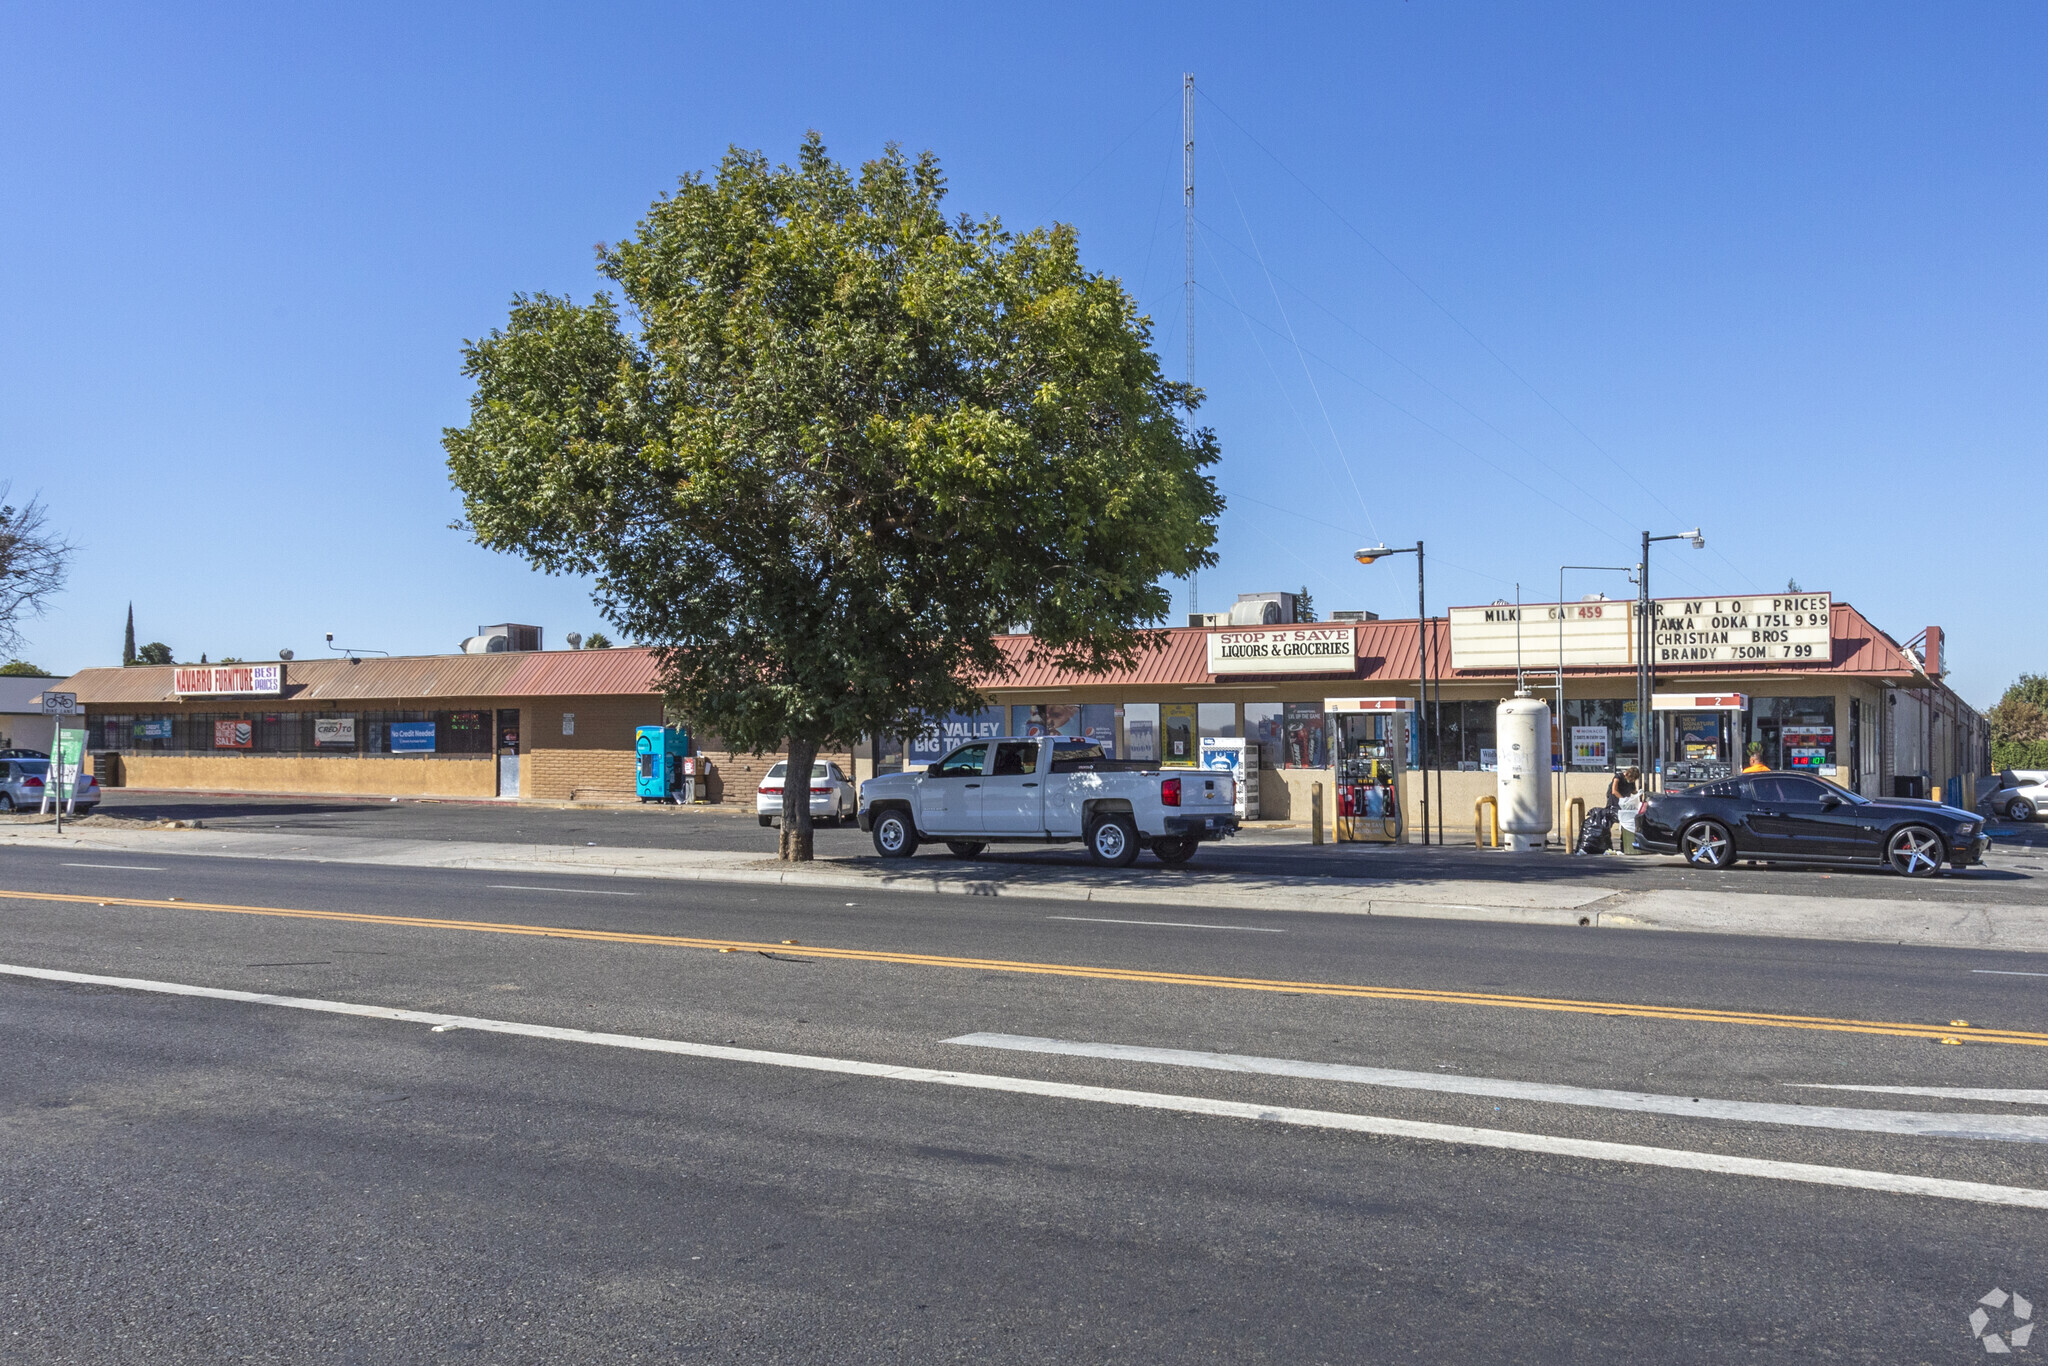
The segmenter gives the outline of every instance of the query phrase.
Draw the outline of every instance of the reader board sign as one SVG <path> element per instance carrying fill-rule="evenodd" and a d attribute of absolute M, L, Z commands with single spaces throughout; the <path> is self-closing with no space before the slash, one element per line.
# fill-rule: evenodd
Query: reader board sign
<path fill-rule="evenodd" d="M 356 719 L 351 718 L 314 718 L 314 738 L 316 747 L 342 747 L 353 748 L 356 742 Z"/>
<path fill-rule="evenodd" d="M 388 729 L 390 751 L 396 753 L 419 752 L 433 752 L 436 748 L 436 722 L 390 722 Z"/>
<path fill-rule="evenodd" d="M 1634 601 L 1602 601 L 1453 608 L 1448 611 L 1454 669 L 1490 670 L 1633 666 L 1637 659 Z M 1830 593 L 1746 597 L 1661 599 L 1654 602 L 1654 664 L 1732 663 L 1770 665 L 1830 662 L 1832 654 Z"/>
<path fill-rule="evenodd" d="M 1213 675 L 1272 673 L 1351 673 L 1356 666 L 1356 629 L 1350 626 L 1301 626 L 1211 631 L 1207 637 L 1207 671 Z"/>
<path fill-rule="evenodd" d="M 282 692 L 282 664 L 182 667 L 175 670 L 173 691 L 180 696 L 276 696 Z"/>
<path fill-rule="evenodd" d="M 214 748 L 247 750 L 253 748 L 253 723 L 245 720 L 217 720 L 214 724 Z"/>

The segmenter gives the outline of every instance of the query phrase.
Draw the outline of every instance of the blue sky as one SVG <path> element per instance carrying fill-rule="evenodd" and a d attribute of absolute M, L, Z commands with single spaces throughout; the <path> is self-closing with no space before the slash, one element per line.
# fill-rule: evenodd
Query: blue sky
<path fill-rule="evenodd" d="M 401 653 L 448 650 L 478 623 L 522 619 L 561 635 L 600 626 L 585 589 L 465 543 L 437 441 L 466 412 L 458 346 L 499 322 L 514 291 L 592 292 L 591 244 L 627 235 L 652 198 L 735 143 L 790 157 L 807 127 L 855 161 L 893 140 L 941 155 L 959 211 L 1077 224 L 1090 265 L 1122 277 L 1152 312 L 1169 370 L 1183 365 L 1178 78 L 1198 78 L 1196 375 L 1224 449 L 1222 564 L 1199 581 L 1204 608 L 1246 591 L 1309 587 L 1321 607 L 1413 612 L 1407 560 L 1359 570 L 1348 551 L 1369 538 L 1430 543 L 1431 607 L 1555 595 L 1558 564 L 1632 562 L 1635 533 L 1704 526 L 1710 549 L 1658 548 L 1652 586 L 1666 594 L 1831 589 L 1902 638 L 1940 623 L 1964 695 L 1987 704 L 2018 671 L 2048 669 L 2043 572 L 2048 262 L 2043 253 L 2048 11 L 2040 6 L 1408 4 L 1336 6 L 790 6 L 0 6 L 0 476 L 41 495 L 81 547 L 71 585 L 23 653 L 58 671 L 117 660 L 124 609 L 183 657 L 322 652 L 322 637 Z M 1577 575 L 1567 592 L 1628 591 L 1618 576 Z"/>

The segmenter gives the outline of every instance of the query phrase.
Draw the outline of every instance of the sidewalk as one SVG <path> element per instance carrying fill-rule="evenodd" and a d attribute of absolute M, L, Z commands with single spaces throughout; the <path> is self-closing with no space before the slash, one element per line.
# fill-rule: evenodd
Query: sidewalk
<path fill-rule="evenodd" d="M 749 853 L 278 834 L 221 829 L 69 828 L 60 837 L 48 826 L 0 826 L 0 847 L 56 847 L 153 857 L 180 855 L 589 877 L 613 877 L 1080 902 L 1207 913 L 1233 909 L 1737 934 L 2048 953 L 2048 908 L 2003 901 L 1992 886 L 1965 884 L 1974 895 L 1941 901 L 1828 898 L 1757 892 L 1626 890 L 1580 882 L 1506 883 L 1469 879 L 1403 880 L 1399 883 L 1145 867 L 1126 870 L 982 865 L 925 858 L 887 865 L 875 859 L 821 859 L 809 865 L 788 865 Z"/>

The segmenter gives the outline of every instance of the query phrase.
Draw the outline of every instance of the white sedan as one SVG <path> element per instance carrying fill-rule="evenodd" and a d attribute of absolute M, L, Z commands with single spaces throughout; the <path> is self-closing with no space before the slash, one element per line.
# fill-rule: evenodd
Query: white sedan
<path fill-rule="evenodd" d="M 854 817 L 857 811 L 858 795 L 855 787 L 832 761 L 820 761 L 813 764 L 810 788 L 810 807 L 814 824 L 826 819 L 839 823 Z M 757 789 L 757 820 L 762 827 L 772 826 L 783 813 L 783 791 L 787 761 L 777 761 L 766 774 Z"/>

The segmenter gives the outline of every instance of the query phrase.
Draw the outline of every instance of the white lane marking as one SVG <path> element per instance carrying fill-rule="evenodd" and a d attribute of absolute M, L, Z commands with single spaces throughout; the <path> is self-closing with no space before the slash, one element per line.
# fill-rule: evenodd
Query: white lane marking
<path fill-rule="evenodd" d="M 1185 922 L 1168 922 L 1059 915 L 1045 917 L 1050 920 L 1073 921 L 1127 925 L 1137 925 L 1215 930 L 1232 930 L 1252 932 L 1285 933 L 1284 929 L 1279 928 L 1205 924 Z"/>
<path fill-rule="evenodd" d="M 2034 1105 L 2048 1105 L 2048 1090 L 2008 1088 L 1933 1087 L 1875 1085 L 1821 1084 L 1785 1083 L 1787 1087 L 1803 1089 L 1821 1089 L 1921 1096 L 1965 1100 L 1975 1100 Z"/>
<path fill-rule="evenodd" d="M 2040 972 L 2009 970 L 1973 969 L 1973 973 L 1983 975 L 2014 975 L 2030 977 L 2048 977 L 2048 972 Z"/>
<path fill-rule="evenodd" d="M 1283 1076 L 1477 1096 L 1596 1107 L 1645 1113 L 1928 1137 L 1966 1138 L 2016 1142 L 2048 1142 L 2048 1117 L 1891 1111 L 1736 1101 L 1410 1071 L 1198 1051 L 1072 1041 L 977 1032 L 949 1039 L 947 1043 L 1034 1053 L 1086 1057 Z"/>
<path fill-rule="evenodd" d="M 60 866 L 79 868 L 100 869 L 130 871 L 153 871 L 157 872 L 166 871 L 163 867 L 100 864 L 96 863 L 66 862 Z"/>
<path fill-rule="evenodd" d="M 694 1043 L 307 998 L 0 964 L 0 975 L 271 1006 L 559 1041 L 864 1077 L 1301 1126 L 1514 1151 L 2029 1208 L 2048 1209 L 2048 1190 L 1609 1142 L 1113 1088 Z"/>
<path fill-rule="evenodd" d="M 505 890 L 521 890 L 537 892 L 620 896 L 631 897 L 641 895 L 637 892 L 593 889 L 496 884 L 490 884 L 488 889 Z"/>

